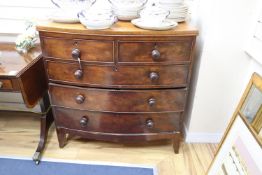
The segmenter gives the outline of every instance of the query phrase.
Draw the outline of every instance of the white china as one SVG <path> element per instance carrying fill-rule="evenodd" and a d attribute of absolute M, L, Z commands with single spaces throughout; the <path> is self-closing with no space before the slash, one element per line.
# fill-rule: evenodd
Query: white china
<path fill-rule="evenodd" d="M 171 20 L 177 22 L 184 22 L 186 19 L 186 17 L 181 17 L 183 18 L 168 18 Z"/>
<path fill-rule="evenodd" d="M 138 18 L 139 14 L 138 16 L 137 12 L 133 13 L 123 13 L 115 12 L 116 15 L 119 20 L 128 21 L 133 19 Z"/>
<path fill-rule="evenodd" d="M 115 9 L 113 8 L 114 13 L 117 17 L 119 20 L 123 20 L 128 21 L 139 17 L 139 11 L 142 9 L 133 10 L 125 11 L 127 10 Z"/>
<path fill-rule="evenodd" d="M 147 0 L 110 0 L 108 1 L 112 4 L 113 8 L 121 9 L 124 10 L 137 9 L 142 7 L 146 4 Z"/>
<path fill-rule="evenodd" d="M 156 26 L 162 23 L 163 19 L 164 21 L 170 13 L 169 11 L 162 8 L 158 7 L 154 4 L 150 5 L 145 8 L 140 12 L 140 16 L 141 20 L 149 26 L 152 25 L 152 26 Z"/>
<path fill-rule="evenodd" d="M 119 20 L 131 20 L 139 17 L 139 12 L 144 6 L 147 1 L 148 0 L 107 0 L 111 3 L 112 7 L 113 10 Z"/>
<path fill-rule="evenodd" d="M 117 20 L 116 16 L 114 14 L 110 4 L 109 4 L 106 0 L 107 4 L 105 4 L 105 0 L 96 0 L 96 1 L 88 10 L 84 10 L 77 14 L 80 21 L 86 28 L 91 29 L 95 29 L 97 30 L 110 28 Z"/>
<path fill-rule="evenodd" d="M 174 20 L 166 19 L 162 21 L 162 22 L 157 25 L 151 25 L 153 24 L 148 25 L 150 24 L 144 22 L 142 18 L 137 18 L 139 19 L 134 19 L 130 22 L 134 25 L 140 28 L 150 30 L 169 30 L 174 28 L 178 25 L 177 22 L 173 21 Z"/>
<path fill-rule="evenodd" d="M 95 3 L 96 0 L 51 0 L 51 1 L 55 6 L 68 12 L 74 12 L 77 17 L 77 13 L 83 10 L 88 9 L 90 8 L 93 3 Z"/>
<path fill-rule="evenodd" d="M 159 6 L 164 9 L 170 11 L 170 15 L 166 18 L 171 19 L 177 22 L 182 22 L 186 20 L 188 13 L 188 7 L 184 2 L 184 0 L 160 0 L 159 2 Z"/>
<path fill-rule="evenodd" d="M 159 0 L 159 2 L 169 4 L 175 4 L 176 2 L 176 4 L 180 3 L 184 3 L 184 0 Z"/>
<path fill-rule="evenodd" d="M 74 13 L 67 12 L 61 9 L 59 9 L 55 10 L 49 17 L 49 21 L 50 20 L 54 22 L 63 23 L 78 23 L 79 21 L 79 20 L 77 16 L 78 15 L 74 15 L 76 14 Z"/>
<path fill-rule="evenodd" d="M 96 0 L 51 0 L 52 3 L 57 7 L 54 11 L 49 17 L 49 21 L 50 20 L 54 22 L 65 23 L 75 23 L 79 22 L 79 20 L 77 16 L 78 13 L 83 10 L 86 9 L 90 8 L 91 6 Z"/>
<path fill-rule="evenodd" d="M 86 28 L 90 29 L 94 29 L 98 30 L 110 28 L 117 20 L 116 17 L 110 9 L 99 9 L 101 10 L 95 9 L 93 9 L 89 11 L 84 10 L 77 14 L 80 21 Z"/>

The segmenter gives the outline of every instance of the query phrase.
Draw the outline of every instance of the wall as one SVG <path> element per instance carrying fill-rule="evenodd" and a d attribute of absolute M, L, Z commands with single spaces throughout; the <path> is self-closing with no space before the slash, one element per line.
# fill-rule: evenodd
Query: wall
<path fill-rule="evenodd" d="M 53 9 L 53 6 L 50 0 L 10 0 L 6 1 L 2 0 L 0 2 L 0 22 L 1 26 L 0 31 L 1 34 L 8 33 L 8 34 L 13 33 L 20 33 L 24 28 L 24 22 L 27 20 L 45 19 L 48 18 Z"/>
<path fill-rule="evenodd" d="M 191 142 L 218 142 L 220 139 L 249 80 L 252 73 L 256 71 L 262 75 L 262 66 L 257 63 L 246 54 L 244 50 L 244 45 L 247 40 L 250 28 L 250 24 L 253 18 L 253 12 L 259 0 L 233 0 L 229 1 L 223 0 L 199 0 L 194 2 L 192 22 L 200 28 L 200 35 L 197 43 L 198 47 L 197 52 L 197 66 L 193 80 L 193 85 L 196 87 L 190 95 L 191 100 L 194 98 L 190 104 L 192 111 L 185 116 L 185 121 L 186 141 Z"/>

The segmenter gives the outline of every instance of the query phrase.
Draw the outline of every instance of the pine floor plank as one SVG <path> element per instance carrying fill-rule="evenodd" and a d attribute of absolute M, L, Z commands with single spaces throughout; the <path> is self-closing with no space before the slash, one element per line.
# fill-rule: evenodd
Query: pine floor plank
<path fill-rule="evenodd" d="M 173 154 L 172 143 L 169 141 L 158 141 L 147 144 L 136 144 L 128 145 L 105 142 L 90 140 L 84 140 L 80 138 L 74 138 L 68 141 L 67 145 L 62 149 L 59 148 L 54 125 L 52 125 L 49 134 L 45 152 L 44 153 L 43 158 L 61 159 L 111 163 L 132 164 L 144 166 L 155 166 L 159 175 L 204 175 L 215 153 L 218 144 L 192 144 L 182 143 L 181 145 L 179 154 Z M 8 156 L 31 157 L 37 147 L 39 136 L 40 118 L 36 114 L 21 112 L 10 112 L 0 111 L 0 155 L 4 156 Z"/>

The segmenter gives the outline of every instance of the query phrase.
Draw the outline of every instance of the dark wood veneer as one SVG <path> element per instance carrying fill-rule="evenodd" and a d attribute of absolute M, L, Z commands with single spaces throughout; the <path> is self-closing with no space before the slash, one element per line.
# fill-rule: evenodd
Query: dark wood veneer
<path fill-rule="evenodd" d="M 56 123 L 57 127 L 62 127 L 70 129 L 74 129 L 86 131 L 90 131 L 104 133 L 133 134 L 154 133 L 165 132 L 169 132 L 180 131 L 180 126 L 179 122 L 181 113 L 156 113 L 148 114 L 144 113 L 124 114 L 120 114 L 100 112 L 94 112 L 79 110 L 62 108 L 60 107 L 54 107 L 54 113 L 56 117 Z M 83 117 L 87 119 L 87 123 L 85 126 L 81 126 L 80 121 Z M 153 126 L 151 127 L 147 126 L 149 120 L 152 120 Z"/>
<path fill-rule="evenodd" d="M 125 65 L 120 66 L 108 65 L 90 65 L 82 63 L 83 71 L 83 75 L 81 79 L 76 78 L 74 74 L 79 68 L 78 63 L 70 63 L 54 61 L 47 61 L 46 66 L 48 74 L 50 80 L 61 82 L 72 83 L 76 85 L 87 86 L 99 87 L 130 88 L 158 88 L 163 87 L 168 88 L 179 87 L 183 87 L 187 84 L 187 80 L 189 65 L 167 65 L 163 66 L 155 65 L 135 65 L 131 66 Z M 150 73 L 154 72 L 158 74 L 159 78 L 154 80 L 150 79 Z"/>
<path fill-rule="evenodd" d="M 192 43 L 192 39 L 191 41 L 184 40 L 186 41 L 161 42 L 120 42 L 119 45 L 119 56 L 118 61 L 121 62 L 156 62 L 154 63 L 161 62 L 167 62 L 171 63 L 177 61 L 190 61 L 190 56 Z M 159 51 L 161 57 L 153 59 L 152 55 L 152 51 L 155 50 Z"/>
<path fill-rule="evenodd" d="M 178 153 L 181 134 L 180 133 L 190 81 L 193 64 L 193 53 L 197 30 L 184 23 L 180 23 L 176 29 L 165 31 L 157 31 L 143 30 L 135 27 L 128 22 L 118 22 L 109 29 L 105 30 L 89 30 L 78 24 L 73 25 L 50 23 L 38 26 L 45 62 L 45 66 L 49 81 L 49 92 L 55 119 L 58 138 L 60 147 L 64 146 L 67 139 L 66 135 L 77 135 L 85 138 L 116 142 L 137 142 L 164 139 L 173 139 L 174 152 Z"/>
<path fill-rule="evenodd" d="M 31 94 L 23 97 L 26 102 L 27 106 L 32 107 L 36 105 L 39 100 L 43 97 L 46 92 L 48 88 L 47 78 L 46 77 L 44 65 L 42 58 L 43 57 L 40 57 L 38 62 L 31 66 L 31 68 L 24 71 L 22 75 L 21 75 L 19 79 L 21 90 L 26 94 Z"/>
<path fill-rule="evenodd" d="M 78 88 L 74 87 L 51 84 L 50 83 L 49 88 L 50 96 L 52 104 L 77 109 L 96 111 L 101 111 L 124 112 L 147 112 L 176 111 L 183 111 L 184 109 L 186 98 L 186 89 L 157 90 L 109 90 L 105 89 L 85 88 Z M 85 97 L 85 99 L 82 104 L 77 103 L 76 99 L 79 94 Z M 152 98 L 156 100 L 155 104 L 151 105 L 149 104 L 149 100 Z"/>
<path fill-rule="evenodd" d="M 60 58 L 63 59 L 68 60 L 73 59 L 71 55 L 72 51 L 72 50 L 76 48 L 80 50 L 81 52 L 80 56 L 81 60 L 91 61 L 112 62 L 113 62 L 113 41 L 110 41 L 90 40 L 70 39 L 70 40 L 58 38 L 42 38 L 43 56 L 48 57 Z"/>

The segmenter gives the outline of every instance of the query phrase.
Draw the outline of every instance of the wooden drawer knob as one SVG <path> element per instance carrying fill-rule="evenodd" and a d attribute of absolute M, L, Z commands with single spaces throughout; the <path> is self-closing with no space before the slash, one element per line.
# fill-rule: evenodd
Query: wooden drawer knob
<path fill-rule="evenodd" d="M 159 51 L 155 49 L 152 51 L 152 56 L 153 60 L 157 61 L 158 60 L 160 59 L 161 55 Z"/>
<path fill-rule="evenodd" d="M 154 106 L 156 103 L 156 99 L 152 98 L 151 97 L 148 101 L 149 106 Z"/>
<path fill-rule="evenodd" d="M 147 119 L 146 122 L 146 126 L 149 128 L 153 128 L 154 127 L 154 123 L 152 119 Z"/>
<path fill-rule="evenodd" d="M 83 71 L 79 69 L 75 71 L 74 75 L 77 79 L 81 79 L 83 76 Z"/>
<path fill-rule="evenodd" d="M 80 121 L 81 122 L 79 122 L 81 127 L 86 127 L 88 123 L 88 119 L 86 117 L 82 117 Z"/>
<path fill-rule="evenodd" d="M 80 57 L 80 55 L 81 53 L 79 49 L 73 49 L 71 55 L 72 53 L 72 57 L 75 59 L 81 58 Z"/>
<path fill-rule="evenodd" d="M 4 87 L 3 86 L 3 82 L 0 81 L 0 88 Z"/>
<path fill-rule="evenodd" d="M 159 79 L 159 74 L 155 72 L 151 72 L 149 75 L 149 78 L 153 81 L 155 81 Z"/>
<path fill-rule="evenodd" d="M 85 101 L 85 97 L 82 95 L 77 95 L 75 99 L 76 103 L 81 104 Z"/>

